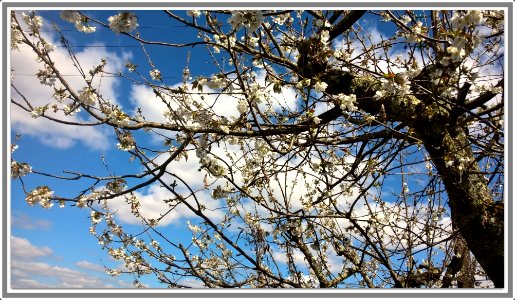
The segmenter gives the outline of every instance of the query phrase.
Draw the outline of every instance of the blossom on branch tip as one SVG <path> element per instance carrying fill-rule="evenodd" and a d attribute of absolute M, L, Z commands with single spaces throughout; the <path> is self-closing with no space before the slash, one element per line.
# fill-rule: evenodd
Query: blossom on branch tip
<path fill-rule="evenodd" d="M 91 106 L 95 105 L 97 98 L 98 98 L 96 94 L 94 89 L 90 87 L 86 87 L 81 90 L 78 91 L 79 95 L 79 99 L 83 104 Z"/>
<path fill-rule="evenodd" d="M 112 16 L 108 18 L 109 26 L 110 29 L 117 33 L 128 33 L 132 31 L 138 27 L 137 20 L 137 18 L 135 14 L 130 12 L 123 12 L 113 16 Z"/>
<path fill-rule="evenodd" d="M 22 33 L 19 29 L 19 27 L 17 23 L 16 22 L 12 22 L 11 25 L 11 50 L 16 49 L 18 49 L 18 44 L 21 44 L 23 39 L 23 37 Z"/>
<path fill-rule="evenodd" d="M 50 201 L 51 198 L 54 193 L 48 186 L 38 186 L 38 187 L 26 195 L 26 202 L 31 206 L 33 206 L 38 203 L 44 208 L 50 208 L 54 205 Z"/>
<path fill-rule="evenodd" d="M 96 27 L 87 25 L 87 19 L 80 14 L 79 12 L 71 10 L 64 10 L 60 13 L 60 17 L 65 21 L 75 24 L 75 28 L 79 31 L 85 33 L 92 33 L 96 31 Z"/>
<path fill-rule="evenodd" d="M 188 12 L 187 10 L 187 15 L 194 18 L 199 17 L 201 15 L 201 11 L 197 10 L 189 10 Z"/>
<path fill-rule="evenodd" d="M 31 166 L 26 163 L 19 163 L 13 160 L 11 163 L 11 177 L 14 178 L 19 178 L 23 176 L 25 176 L 29 173 L 33 171 L 32 170 Z"/>
<path fill-rule="evenodd" d="M 97 223 L 101 222 L 102 218 L 100 213 L 96 211 L 91 211 L 90 216 L 90 218 L 93 224 L 99 224 Z"/>
<path fill-rule="evenodd" d="M 317 81 L 314 86 L 314 89 L 318 92 L 324 92 L 326 89 L 328 85 L 327 84 L 327 83 L 321 81 Z"/>
<path fill-rule="evenodd" d="M 356 104 L 356 95 L 354 94 L 346 95 L 341 93 L 336 96 L 335 103 L 340 106 L 340 108 L 344 111 L 354 111 L 357 109 Z"/>
<path fill-rule="evenodd" d="M 22 13 L 22 15 L 24 22 L 28 25 L 30 30 L 33 32 L 37 32 L 43 25 L 43 20 L 41 16 L 37 16 L 32 14 L 28 14 Z"/>
<path fill-rule="evenodd" d="M 158 69 L 154 69 L 150 71 L 149 72 L 149 73 L 152 79 L 157 81 L 160 80 L 161 80 L 161 74 L 159 70 Z"/>
<path fill-rule="evenodd" d="M 259 27 L 263 21 L 263 12 L 258 10 L 250 10 L 246 11 L 231 11 L 231 18 L 228 19 L 229 24 L 231 24 L 233 30 L 237 30 L 242 26 L 246 27 L 250 33 L 255 32 Z"/>

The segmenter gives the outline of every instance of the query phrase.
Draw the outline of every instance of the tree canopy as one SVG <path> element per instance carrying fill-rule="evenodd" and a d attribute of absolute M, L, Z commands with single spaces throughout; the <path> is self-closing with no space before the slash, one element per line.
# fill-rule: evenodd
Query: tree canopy
<path fill-rule="evenodd" d="M 100 19 L 94 11 L 61 11 L 59 20 L 46 20 L 39 11 L 11 13 L 11 55 L 28 46 L 40 66 L 35 75 L 53 99 L 30 97 L 20 78 L 11 78 L 11 108 L 37 119 L 72 128 L 101 128 L 110 138 L 124 167 L 102 159 L 106 171 L 94 175 L 77 169 L 55 174 L 17 159 L 12 145 L 11 176 L 22 183 L 28 205 L 90 210 L 91 232 L 111 256 L 123 263 L 123 268 L 109 268 L 111 276 L 129 273 L 139 276 L 154 276 L 166 287 L 190 287 L 192 281 L 205 287 L 302 288 L 403 287 L 473 287 L 486 277 L 497 287 L 504 287 L 504 15 L 502 10 L 393 11 L 385 10 L 308 10 L 121 11 Z M 136 47 L 123 66 L 117 66 L 107 57 L 93 63 L 78 54 L 64 22 L 85 36 L 108 35 Z M 116 100 L 102 91 L 108 78 L 115 78 L 137 98 Z M 53 188 L 45 179 L 78 183 L 72 195 Z M 126 225 L 119 215 L 125 210 L 140 221 L 138 227 Z M 151 16 L 166 17 L 164 28 L 145 23 Z M 158 216 L 147 213 L 151 204 L 162 209 Z M 174 228 L 186 229 L 190 236 L 178 238 Z M 73 79 L 61 70 L 66 66 L 75 70 Z M 166 222 L 173 216 L 179 223 Z"/>

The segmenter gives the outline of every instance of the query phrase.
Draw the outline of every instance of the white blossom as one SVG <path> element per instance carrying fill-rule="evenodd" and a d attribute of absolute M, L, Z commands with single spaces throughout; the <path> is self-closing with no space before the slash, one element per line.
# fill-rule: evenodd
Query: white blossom
<path fill-rule="evenodd" d="M 340 48 L 336 50 L 335 50 L 333 55 L 334 55 L 335 58 L 340 59 L 345 61 L 350 59 L 351 57 L 351 53 L 350 53 L 344 49 Z"/>
<path fill-rule="evenodd" d="M 95 105 L 96 102 L 98 98 L 96 94 L 94 89 L 89 87 L 86 87 L 81 90 L 78 91 L 79 95 L 79 99 L 83 104 L 91 106 Z"/>
<path fill-rule="evenodd" d="M 31 192 L 27 194 L 26 198 L 26 202 L 31 206 L 33 206 L 38 203 L 43 207 L 45 208 L 49 208 L 54 204 L 49 202 L 51 198 L 54 193 L 48 186 L 39 186 Z"/>
<path fill-rule="evenodd" d="M 129 151 L 135 149 L 136 144 L 130 132 L 128 132 L 118 135 L 119 143 L 117 143 L 117 148 L 123 151 Z"/>
<path fill-rule="evenodd" d="M 321 41 L 323 44 L 327 44 L 328 43 L 330 38 L 330 34 L 328 30 L 322 30 L 322 32 L 320 34 Z"/>
<path fill-rule="evenodd" d="M 238 102 L 237 107 L 239 113 L 242 114 L 246 112 L 248 108 L 247 100 L 246 102 L 244 99 L 240 99 Z"/>
<path fill-rule="evenodd" d="M 11 163 L 11 177 L 15 179 L 18 178 L 25 176 L 31 172 L 32 172 L 32 170 L 31 166 L 26 163 L 19 163 L 13 160 Z"/>
<path fill-rule="evenodd" d="M 314 89 L 318 92 L 324 92 L 326 89 L 328 85 L 327 84 L 327 83 L 321 81 L 317 81 L 314 86 Z"/>
<path fill-rule="evenodd" d="M 78 31 L 85 33 L 92 33 L 96 31 L 96 27 L 95 26 L 91 26 L 85 25 L 85 24 L 81 22 L 77 22 L 76 24 L 75 22 L 75 26 Z"/>
<path fill-rule="evenodd" d="M 453 46 L 449 46 L 446 51 L 451 55 L 450 58 L 453 62 L 457 62 L 462 60 L 461 59 L 465 56 L 465 50 L 462 48 L 460 49 L 456 47 Z"/>
<path fill-rule="evenodd" d="M 43 115 L 46 110 L 46 107 L 44 106 L 40 107 L 38 107 L 34 108 L 31 112 L 31 117 L 35 119 Z"/>
<path fill-rule="evenodd" d="M 29 29 L 33 32 L 37 32 L 43 25 L 43 19 L 41 16 L 37 16 L 35 15 L 22 13 L 22 17 L 24 21 L 29 27 Z"/>
<path fill-rule="evenodd" d="M 344 111 L 354 111 L 357 109 L 356 104 L 356 95 L 354 94 L 346 95 L 341 93 L 337 95 L 336 100 L 336 104 L 340 106 L 340 108 Z"/>
<path fill-rule="evenodd" d="M 138 26 L 136 14 L 129 12 L 123 12 L 113 16 L 109 17 L 108 20 L 110 29 L 117 33 L 128 33 L 132 31 Z"/>
<path fill-rule="evenodd" d="M 158 69 L 154 69 L 150 71 L 149 72 L 149 73 L 152 79 L 157 81 L 161 79 L 161 74 L 159 70 Z"/>
<path fill-rule="evenodd" d="M 188 12 L 187 10 L 187 15 L 191 17 L 194 17 L 195 18 L 200 16 L 201 15 L 201 11 L 197 10 L 189 10 Z"/>
<path fill-rule="evenodd" d="M 23 37 L 22 32 L 18 29 L 18 25 L 16 22 L 12 22 L 11 25 L 11 50 L 16 49 L 18 49 L 18 44 L 21 44 Z"/>
<path fill-rule="evenodd" d="M 90 216 L 90 218 L 93 224 L 97 224 L 102 220 L 102 216 L 101 213 L 100 213 L 96 211 L 91 211 Z"/>
<path fill-rule="evenodd" d="M 230 130 L 228 126 L 224 125 L 222 125 L 218 127 L 226 134 L 229 134 Z"/>
<path fill-rule="evenodd" d="M 482 22 L 483 18 L 483 14 L 481 10 L 469 10 L 465 16 L 464 15 L 465 20 L 468 25 L 478 25 Z"/>
<path fill-rule="evenodd" d="M 250 33 L 255 32 L 260 26 L 263 21 L 263 12 L 258 10 L 249 10 L 245 11 L 244 10 L 240 11 L 231 11 L 231 18 L 228 19 L 229 24 L 231 24 L 232 28 L 235 30 L 239 29 L 242 26 L 246 27 Z"/>
<path fill-rule="evenodd" d="M 384 97 L 384 93 L 380 90 L 378 90 L 373 97 L 375 99 L 380 99 Z"/>
<path fill-rule="evenodd" d="M 70 23 L 76 23 L 81 22 L 82 17 L 80 13 L 76 11 L 70 10 L 62 10 L 60 14 L 61 19 Z"/>
<path fill-rule="evenodd" d="M 75 25 L 75 28 L 79 31 L 85 33 L 92 33 L 96 31 L 96 27 L 94 26 L 90 26 L 87 22 L 86 18 L 82 16 L 79 12 L 71 10 L 64 10 L 60 12 L 60 17 L 64 20 Z"/>

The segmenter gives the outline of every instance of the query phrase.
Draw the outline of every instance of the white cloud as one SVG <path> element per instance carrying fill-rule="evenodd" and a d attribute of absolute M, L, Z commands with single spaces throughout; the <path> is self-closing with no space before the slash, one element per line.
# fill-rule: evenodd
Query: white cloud
<path fill-rule="evenodd" d="M 155 184 L 150 186 L 147 192 L 134 192 L 134 195 L 139 199 L 141 206 L 139 212 L 141 216 L 147 219 L 157 219 L 166 213 L 167 215 L 160 221 L 159 226 L 166 226 L 172 223 L 176 223 L 182 217 L 190 215 L 193 213 L 180 209 L 181 205 L 169 212 L 170 208 L 168 204 L 163 201 L 174 197 L 171 193 L 163 188 L 160 188 L 159 184 Z M 130 205 L 126 203 L 125 198 L 121 197 L 118 197 L 109 201 L 109 209 L 114 212 L 116 217 L 121 221 L 128 224 L 141 224 L 141 219 L 133 215 Z"/>
<path fill-rule="evenodd" d="M 11 267 L 12 275 L 12 280 L 11 284 L 12 288 L 31 288 L 41 286 L 39 287 L 58 288 L 110 288 L 114 287 L 110 281 L 74 270 L 53 265 L 47 263 L 31 261 L 23 261 L 17 260 L 12 262 Z M 24 278 L 19 274 L 26 274 L 28 278 Z M 42 277 L 45 279 L 40 279 Z"/>
<path fill-rule="evenodd" d="M 98 264 L 95 264 L 85 260 L 83 260 L 76 262 L 75 265 L 83 269 L 100 272 L 104 272 L 105 270 L 106 269 L 102 266 Z"/>
<path fill-rule="evenodd" d="M 108 277 L 93 276 L 90 274 L 53 264 L 49 262 L 44 262 L 37 260 L 44 258 L 51 258 L 53 251 L 47 247 L 40 247 L 33 245 L 28 239 L 11 236 L 11 288 L 18 288 L 107 288 L 126 287 L 129 285 L 122 280 Z M 84 269 L 92 271 L 103 271 L 102 267 L 82 259 L 75 264 Z"/>
<path fill-rule="evenodd" d="M 12 256 L 16 258 L 27 259 L 32 259 L 37 257 L 41 257 L 48 256 L 52 255 L 52 250 L 47 247 L 38 247 L 31 244 L 27 239 L 11 236 L 11 252 Z"/>
<path fill-rule="evenodd" d="M 15 132 L 35 137 L 47 145 L 58 148 L 67 148 L 78 142 L 82 143 L 93 149 L 107 149 L 110 145 L 108 133 L 98 127 L 84 126 L 73 126 L 56 123 L 43 118 L 32 119 L 30 114 L 11 103 L 11 125 Z M 35 74 L 44 67 L 35 60 L 35 55 L 28 46 L 19 46 L 19 50 L 12 51 L 10 61 L 11 67 L 17 75 L 13 82 L 16 87 L 28 100 L 35 107 L 42 106 L 52 102 L 53 88 L 41 84 Z M 95 48 L 87 47 L 75 54 L 86 74 L 94 66 L 99 65 L 102 58 L 108 61 L 106 70 L 114 72 L 120 70 L 130 55 L 125 53 L 121 55 L 110 51 L 100 45 L 95 45 Z M 67 51 L 63 48 L 57 48 L 50 54 L 53 60 L 72 88 L 76 91 L 82 89 L 86 84 L 69 58 Z M 117 103 L 119 79 L 111 77 L 105 77 L 100 80 L 93 80 L 92 85 L 99 90 L 103 97 Z M 50 116 L 68 121 L 81 123 L 91 121 L 79 114 L 72 116 L 66 116 L 60 111 L 54 114 L 50 108 L 47 112 Z M 11 90 L 11 97 L 20 103 L 25 104 L 24 100 L 13 90 Z M 54 44 L 59 44 L 56 38 L 46 35 L 47 40 Z"/>

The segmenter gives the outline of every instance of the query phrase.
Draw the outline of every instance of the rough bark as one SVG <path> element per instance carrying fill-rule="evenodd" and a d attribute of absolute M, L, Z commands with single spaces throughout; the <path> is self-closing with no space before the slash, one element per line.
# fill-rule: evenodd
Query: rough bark
<path fill-rule="evenodd" d="M 504 208 L 493 201 L 485 179 L 481 173 L 472 153 L 467 137 L 467 128 L 451 128 L 439 136 L 425 136 L 425 140 L 431 140 L 430 144 L 426 142 L 425 147 L 430 154 L 447 191 L 453 224 L 459 231 L 467 243 L 467 245 L 496 287 L 500 288 L 504 287 Z M 462 167 L 461 171 L 459 165 L 446 165 L 444 157 L 457 151 L 463 157 L 472 161 L 467 165 Z M 438 127 L 438 124 L 430 124 L 434 127 Z"/>
<path fill-rule="evenodd" d="M 332 94 L 344 93 L 349 94 L 356 94 L 359 108 L 374 116 L 383 108 L 389 121 L 400 122 L 412 129 L 417 138 L 422 140 L 446 188 L 453 225 L 460 232 L 474 256 L 498 289 L 504 287 L 504 207 L 499 203 L 495 203 L 490 192 L 485 178 L 481 173 L 472 151 L 468 138 L 468 129 L 464 126 L 458 124 L 456 115 L 451 116 L 438 109 L 438 103 L 421 100 L 413 96 L 407 96 L 402 99 L 394 97 L 378 100 L 372 98 L 380 85 L 376 80 L 369 78 L 361 78 L 353 74 L 337 70 L 326 70 L 321 77 L 328 85 L 326 92 Z M 338 106 L 318 116 L 325 123 L 335 119 L 342 115 L 342 111 Z M 467 162 L 463 164 L 456 163 L 452 164 L 445 163 L 460 158 Z"/>

